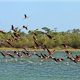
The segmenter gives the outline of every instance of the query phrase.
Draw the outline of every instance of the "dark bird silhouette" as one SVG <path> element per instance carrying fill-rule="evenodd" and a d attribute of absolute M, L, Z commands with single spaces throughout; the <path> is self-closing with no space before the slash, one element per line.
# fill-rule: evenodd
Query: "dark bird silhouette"
<path fill-rule="evenodd" d="M 25 55 L 29 55 L 29 52 L 25 52 L 23 51 L 21 52 Z"/>
<path fill-rule="evenodd" d="M 13 42 L 13 40 L 12 39 L 8 39 L 8 41 Z"/>
<path fill-rule="evenodd" d="M 0 52 L 4 58 L 5 57 L 7 56 L 2 52 Z"/>
<path fill-rule="evenodd" d="M 37 48 L 39 48 L 39 44 L 34 40 L 34 42 Z"/>
<path fill-rule="evenodd" d="M 14 55 L 15 53 L 18 57 L 22 57 L 21 56 L 18 52 L 14 51 Z"/>
<path fill-rule="evenodd" d="M 41 56 L 37 54 L 34 55 L 39 56 L 37 57 L 41 58 Z"/>
<path fill-rule="evenodd" d="M 56 58 L 51 58 L 55 61 L 58 62 Z"/>
<path fill-rule="evenodd" d="M 58 62 L 64 61 L 64 59 L 62 58 L 58 58 L 57 61 Z"/>
<path fill-rule="evenodd" d="M 46 58 L 44 57 L 46 56 L 41 53 L 42 58 Z"/>
<path fill-rule="evenodd" d="M 80 55 L 76 55 L 75 61 L 80 62 Z"/>
<path fill-rule="evenodd" d="M 68 55 L 66 56 L 71 56 L 72 53 L 68 51 L 66 51 L 64 52 Z"/>
<path fill-rule="evenodd" d="M 47 48 L 48 54 L 51 55 L 52 54 L 50 50 Z"/>
<path fill-rule="evenodd" d="M 63 44 L 64 48 L 65 48 L 69 47 L 67 45 L 63 43 L 62 46 Z"/>
<path fill-rule="evenodd" d="M 25 25 L 21 26 L 26 29 L 27 30 L 28 30 L 27 26 L 23 26 Z"/>
<path fill-rule="evenodd" d="M 67 58 L 76 63 L 77 63 L 76 59 L 74 57 L 70 57 L 68 56 Z"/>
<path fill-rule="evenodd" d="M 13 58 L 15 57 L 11 54 L 9 53 L 8 53 L 7 54 L 7 55 Z"/>
<path fill-rule="evenodd" d="M 11 25 L 11 30 L 15 31 L 14 30 L 14 27 L 15 26 Z"/>
<path fill-rule="evenodd" d="M 35 40 L 37 40 L 34 35 L 33 38 Z"/>
<path fill-rule="evenodd" d="M 49 57 L 45 54 L 44 55 L 45 57 Z"/>
<path fill-rule="evenodd" d="M 65 51 L 67 55 L 67 58 L 76 63 L 77 63 L 77 62 L 73 56 L 70 54 L 73 54 L 68 51 Z"/>
<path fill-rule="evenodd" d="M 13 46 L 7 39 L 6 41 L 12 48 Z"/>
<path fill-rule="evenodd" d="M 29 53 L 29 52 L 24 46 L 23 48 L 24 50 Z"/>
<path fill-rule="evenodd" d="M 17 40 L 21 39 L 21 35 L 18 33 L 14 32 L 13 34 L 15 35 L 11 37 L 14 37 L 15 40 Z"/>
<path fill-rule="evenodd" d="M 36 37 L 37 35 L 35 32 L 32 32 Z"/>
<path fill-rule="evenodd" d="M 12 38 L 17 41 L 18 39 L 18 38 L 12 35 L 11 36 Z"/>
<path fill-rule="evenodd" d="M 46 45 L 44 45 L 44 47 L 47 51 L 50 56 L 52 54 L 50 50 L 48 49 Z"/>
<path fill-rule="evenodd" d="M 24 16 L 25 19 L 28 18 L 28 17 L 25 13 Z"/>
<path fill-rule="evenodd" d="M 45 33 L 49 39 L 52 39 L 52 36 L 46 33 Z"/>
<path fill-rule="evenodd" d="M 62 58 L 52 58 L 54 61 L 59 62 L 64 61 L 64 59 Z"/>

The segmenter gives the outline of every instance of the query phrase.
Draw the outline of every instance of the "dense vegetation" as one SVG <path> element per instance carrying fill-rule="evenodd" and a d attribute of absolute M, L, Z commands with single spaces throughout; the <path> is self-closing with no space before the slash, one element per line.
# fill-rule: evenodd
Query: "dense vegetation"
<path fill-rule="evenodd" d="M 47 47 L 52 49 L 57 47 L 58 48 L 63 48 L 63 46 L 61 44 L 65 43 L 66 44 L 70 47 L 73 48 L 80 48 L 80 30 L 78 29 L 69 30 L 65 32 L 57 32 L 56 30 L 52 30 L 47 27 L 43 27 L 42 30 L 38 30 L 38 29 L 31 31 L 33 30 L 28 30 L 25 32 L 21 31 L 21 29 L 16 28 L 17 33 L 21 36 L 20 37 L 18 40 L 13 40 L 13 37 L 10 35 L 13 35 L 13 31 L 6 32 L 6 34 L 5 34 L 1 32 L 0 33 L 0 47 L 9 47 L 20 48 L 24 47 L 31 48 L 35 48 L 36 46 L 34 42 L 33 35 L 37 40 L 36 39 L 37 43 L 40 43 L 38 44 L 42 43 L 46 45 L 47 45 Z M 11 46 L 4 41 L 8 40 L 10 39 L 14 41 L 10 42 L 13 46 Z M 46 35 L 47 34 L 51 36 L 52 38 L 51 39 Z M 34 32 L 35 34 L 33 34 Z M 46 34 L 44 34 L 45 32 Z M 34 35 L 36 34 L 36 36 Z"/>

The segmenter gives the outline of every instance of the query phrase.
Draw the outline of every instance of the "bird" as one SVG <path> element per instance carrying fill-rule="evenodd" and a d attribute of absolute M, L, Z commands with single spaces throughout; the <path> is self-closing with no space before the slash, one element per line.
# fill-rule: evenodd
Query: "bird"
<path fill-rule="evenodd" d="M 70 54 L 73 54 L 68 51 L 64 51 L 67 53 L 67 58 L 76 63 L 77 63 L 76 59 Z"/>
<path fill-rule="evenodd" d="M 37 57 L 41 58 L 41 56 L 37 54 L 34 55 L 39 56 Z"/>
<path fill-rule="evenodd" d="M 24 50 L 29 53 L 29 52 L 24 46 L 23 48 Z"/>
<path fill-rule="evenodd" d="M 44 45 L 44 48 L 47 50 L 49 55 L 51 55 L 52 54 L 50 50 L 48 49 L 46 45 Z"/>
<path fill-rule="evenodd" d="M 27 30 L 28 30 L 27 26 L 23 25 L 22 27 L 26 29 Z"/>
<path fill-rule="evenodd" d="M 39 44 L 34 40 L 34 42 L 37 48 L 39 48 Z"/>
<path fill-rule="evenodd" d="M 35 40 L 37 40 L 34 35 L 33 38 Z"/>
<path fill-rule="evenodd" d="M 76 55 L 75 61 L 80 62 L 80 55 Z"/>
<path fill-rule="evenodd" d="M 29 52 L 26 52 L 22 51 L 23 54 L 28 56 L 29 54 Z"/>
<path fill-rule="evenodd" d="M 14 55 L 15 54 L 19 57 L 20 57 L 22 56 L 18 53 L 20 52 L 14 51 Z"/>
<path fill-rule="evenodd" d="M 69 47 L 67 45 L 63 43 L 62 46 L 63 44 L 64 48 L 65 48 Z"/>
<path fill-rule="evenodd" d="M 36 32 L 31 32 L 36 36 L 37 36 Z"/>
<path fill-rule="evenodd" d="M 24 15 L 24 19 L 28 18 L 28 17 L 25 13 Z"/>
<path fill-rule="evenodd" d="M 46 48 L 48 52 L 49 56 L 50 55 L 52 54 L 50 50 L 47 48 Z"/>
<path fill-rule="evenodd" d="M 44 56 L 41 52 L 41 57 L 44 58 L 45 58 L 45 54 Z"/>
<path fill-rule="evenodd" d="M 14 30 L 14 27 L 15 26 L 11 25 L 11 30 L 15 31 Z"/>
<path fill-rule="evenodd" d="M 57 62 L 60 62 L 65 60 L 62 58 L 57 58 Z"/>
<path fill-rule="evenodd" d="M 4 58 L 5 57 L 7 56 L 2 52 L 0 52 Z"/>
<path fill-rule="evenodd" d="M 6 41 L 12 48 L 13 46 L 7 39 Z"/>
<path fill-rule="evenodd" d="M 52 36 L 46 33 L 45 33 L 49 39 L 52 39 Z"/>
<path fill-rule="evenodd" d="M 8 53 L 7 54 L 7 55 L 13 58 L 15 57 L 11 54 L 9 53 Z"/>

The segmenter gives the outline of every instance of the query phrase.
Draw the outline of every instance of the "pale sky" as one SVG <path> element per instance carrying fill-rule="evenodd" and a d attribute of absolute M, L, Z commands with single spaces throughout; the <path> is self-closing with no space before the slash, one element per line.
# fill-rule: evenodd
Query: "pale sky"
<path fill-rule="evenodd" d="M 9 31 L 11 27 L 12 24 L 16 26 L 17 27 L 21 28 L 22 25 L 28 25 L 29 30 L 32 30 L 37 28 L 39 29 L 43 27 L 49 27 L 50 29 L 54 29 L 56 27 L 58 31 L 67 31 L 68 29 L 79 28 L 80 30 L 80 1 L 78 0 L 77 1 L 75 0 L 74 1 L 70 0 L 69 1 L 65 0 L 66 1 L 62 0 L 56 0 L 58 1 L 52 0 L 54 1 L 50 0 L 46 0 L 48 1 L 44 0 L 44 1 L 42 0 L 38 1 L 40 0 L 36 1 L 38 0 L 26 0 L 28 1 L 22 0 L 16 0 L 18 1 L 14 0 L 13 1 L 7 0 L 2 0 L 2 1 L 0 0 L 0 29 L 7 31 Z M 24 19 L 24 14 L 26 14 L 29 18 L 25 20 Z"/>

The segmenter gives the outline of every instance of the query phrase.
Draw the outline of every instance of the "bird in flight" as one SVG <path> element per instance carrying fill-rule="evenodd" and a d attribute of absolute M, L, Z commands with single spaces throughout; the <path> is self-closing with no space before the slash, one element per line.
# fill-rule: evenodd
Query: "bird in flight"
<path fill-rule="evenodd" d="M 28 30 L 27 26 L 23 25 L 23 29 L 24 27 L 27 31 Z"/>
<path fill-rule="evenodd" d="M 28 17 L 25 13 L 24 16 L 25 19 L 28 18 Z"/>

